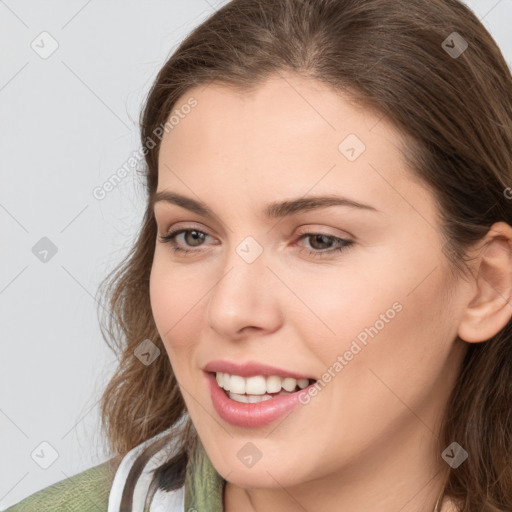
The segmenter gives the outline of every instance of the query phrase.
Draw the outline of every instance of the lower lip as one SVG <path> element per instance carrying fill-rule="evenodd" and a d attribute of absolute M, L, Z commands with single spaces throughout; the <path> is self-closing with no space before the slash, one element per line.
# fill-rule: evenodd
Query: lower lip
<path fill-rule="evenodd" d="M 223 389 L 218 385 L 215 374 L 211 373 L 206 373 L 206 377 L 208 381 L 209 385 L 212 402 L 215 409 L 221 418 L 232 425 L 249 428 L 255 428 L 267 425 L 279 419 L 301 404 L 299 400 L 299 394 L 303 392 L 307 392 L 310 386 L 290 394 L 280 396 L 257 403 L 246 403 L 238 402 L 229 398 Z"/>

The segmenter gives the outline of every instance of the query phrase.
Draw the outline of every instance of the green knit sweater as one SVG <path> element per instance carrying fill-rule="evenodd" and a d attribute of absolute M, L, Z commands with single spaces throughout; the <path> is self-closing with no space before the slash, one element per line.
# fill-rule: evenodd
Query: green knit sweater
<path fill-rule="evenodd" d="M 109 496 L 115 473 L 112 467 L 111 460 L 90 468 L 67 479 L 58 482 L 31 495 L 12 507 L 8 508 L 5 512 L 107 512 Z M 198 458 L 192 461 L 187 470 L 185 482 L 185 511 L 196 510 L 203 512 L 223 512 L 223 488 L 225 481 L 215 470 L 201 444 L 199 442 Z"/>

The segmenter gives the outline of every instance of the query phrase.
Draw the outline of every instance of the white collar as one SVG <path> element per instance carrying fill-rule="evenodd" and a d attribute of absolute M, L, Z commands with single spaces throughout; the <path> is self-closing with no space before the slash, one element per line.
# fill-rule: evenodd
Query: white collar
<path fill-rule="evenodd" d="M 171 429 L 169 428 L 135 447 L 124 456 L 116 472 L 110 492 L 108 506 L 108 512 L 128 512 L 120 509 L 121 499 L 122 495 L 128 475 L 135 461 L 140 454 L 148 445 L 169 433 Z M 151 471 L 166 461 L 175 453 L 179 447 L 174 444 L 168 444 L 153 455 L 146 464 L 142 472 L 135 485 L 132 512 L 143 512 L 146 497 L 152 478 Z M 149 512 L 184 512 L 185 506 L 185 491 L 184 484 L 181 488 L 170 491 L 166 491 L 158 489 L 154 496 L 150 507 Z"/>

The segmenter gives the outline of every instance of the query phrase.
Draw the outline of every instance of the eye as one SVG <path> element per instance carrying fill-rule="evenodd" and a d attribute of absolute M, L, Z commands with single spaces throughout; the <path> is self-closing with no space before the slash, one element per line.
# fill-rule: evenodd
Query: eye
<path fill-rule="evenodd" d="M 171 232 L 166 235 L 159 235 L 159 240 L 163 243 L 168 243 L 171 245 L 171 249 L 175 252 L 187 253 L 198 252 L 191 249 L 184 248 L 176 244 L 176 239 L 179 235 L 183 234 L 185 235 L 184 239 L 186 243 L 191 243 L 191 247 L 198 247 L 201 245 L 205 238 L 209 236 L 208 234 L 204 232 L 197 229 L 187 228 L 183 228 Z"/>
<path fill-rule="evenodd" d="M 308 232 L 309 233 L 303 233 L 299 238 L 299 240 L 305 239 L 309 239 L 314 243 L 310 244 L 313 248 L 320 246 L 318 250 L 312 250 L 308 248 L 303 248 L 300 252 L 305 252 L 310 256 L 318 258 L 329 257 L 346 250 L 355 243 L 351 240 L 337 237 L 328 234 Z M 328 250 L 323 250 L 325 247 L 326 242 L 329 246 Z M 336 244 L 334 248 L 332 248 L 332 244 Z"/>
<path fill-rule="evenodd" d="M 353 240 L 346 239 L 323 233 L 307 232 L 300 235 L 298 240 L 308 239 L 312 242 L 311 247 L 314 249 L 303 247 L 299 252 L 301 253 L 306 252 L 308 256 L 319 258 L 331 257 L 336 254 L 344 251 L 354 244 Z M 192 248 L 194 247 L 200 247 L 207 237 L 214 238 L 203 231 L 193 228 L 181 228 L 173 231 L 165 235 L 159 235 L 160 242 L 170 244 L 173 252 L 184 254 L 201 252 Z M 177 244 L 178 236 L 184 234 L 183 241 L 186 247 Z M 324 247 L 327 243 L 328 247 Z"/>

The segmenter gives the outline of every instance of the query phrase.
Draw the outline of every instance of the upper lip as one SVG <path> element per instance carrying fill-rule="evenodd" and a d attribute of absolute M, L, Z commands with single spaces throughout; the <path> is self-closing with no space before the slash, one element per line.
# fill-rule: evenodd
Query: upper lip
<path fill-rule="evenodd" d="M 220 372 L 227 373 L 231 375 L 238 375 L 244 377 L 249 377 L 258 375 L 269 376 L 291 377 L 297 379 L 309 379 L 316 380 L 315 378 L 292 371 L 281 368 L 260 363 L 254 361 L 250 361 L 243 363 L 239 363 L 223 360 L 216 360 L 210 362 L 204 366 L 203 370 L 207 372 Z"/>

